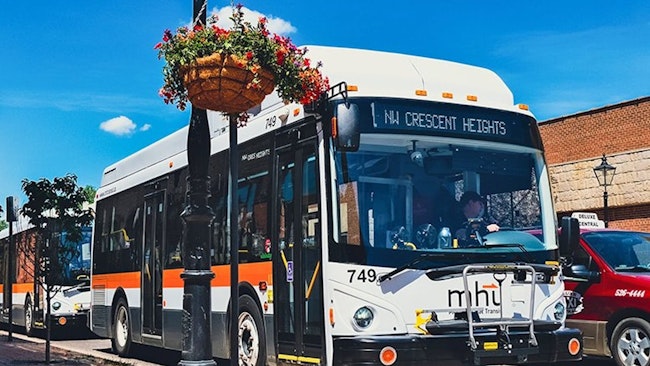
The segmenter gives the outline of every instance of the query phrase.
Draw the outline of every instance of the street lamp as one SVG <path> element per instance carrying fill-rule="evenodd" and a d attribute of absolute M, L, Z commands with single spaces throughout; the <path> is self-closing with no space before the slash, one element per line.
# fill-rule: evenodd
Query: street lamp
<path fill-rule="evenodd" d="M 210 267 L 211 224 L 215 215 L 208 203 L 210 186 L 208 172 L 211 145 L 210 140 L 210 130 L 206 110 L 192 106 L 187 139 L 187 154 L 189 175 L 187 181 L 186 207 L 181 214 L 184 230 L 182 254 L 184 270 L 180 276 L 184 283 L 181 344 L 182 348 L 180 366 L 217 366 L 213 360 L 211 336 L 211 281 L 215 276 Z M 193 24 L 206 25 L 207 0 L 193 0 Z"/>
<path fill-rule="evenodd" d="M 604 207 L 604 221 L 605 227 L 608 227 L 608 197 L 607 186 L 611 185 L 612 183 L 616 168 L 608 163 L 604 153 L 600 164 L 593 168 L 594 173 L 599 183 L 599 185 L 604 187 L 603 197 Z"/>

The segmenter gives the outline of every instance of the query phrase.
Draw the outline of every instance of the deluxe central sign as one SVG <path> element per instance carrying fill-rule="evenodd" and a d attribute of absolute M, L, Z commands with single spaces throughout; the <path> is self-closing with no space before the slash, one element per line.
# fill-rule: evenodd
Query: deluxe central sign
<path fill-rule="evenodd" d="M 604 222 L 603 220 L 599 220 L 597 214 L 593 213 L 585 212 L 574 212 L 570 217 L 578 219 L 579 227 L 584 228 L 605 228 Z"/>

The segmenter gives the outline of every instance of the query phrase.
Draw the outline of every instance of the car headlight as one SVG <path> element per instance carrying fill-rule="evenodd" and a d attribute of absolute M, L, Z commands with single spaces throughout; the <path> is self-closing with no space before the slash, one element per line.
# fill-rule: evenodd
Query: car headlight
<path fill-rule="evenodd" d="M 51 304 L 52 308 L 52 309 L 56 311 L 57 310 L 61 307 L 61 303 L 57 301 Z"/>
<path fill-rule="evenodd" d="M 565 305 L 561 302 L 557 302 L 554 308 L 554 316 L 556 320 L 560 321 L 564 319 L 565 317 Z"/>
<path fill-rule="evenodd" d="M 356 325 L 360 328 L 366 328 L 371 325 L 374 318 L 374 315 L 371 309 L 365 306 L 358 309 L 354 314 L 353 318 Z"/>

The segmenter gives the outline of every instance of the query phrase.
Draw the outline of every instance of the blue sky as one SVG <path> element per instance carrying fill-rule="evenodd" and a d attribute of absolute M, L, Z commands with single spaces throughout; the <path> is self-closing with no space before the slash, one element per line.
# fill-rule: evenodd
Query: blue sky
<path fill-rule="evenodd" d="M 4 206 L 6 196 L 13 195 L 25 200 L 20 188 L 22 179 L 52 178 L 70 173 L 76 174 L 80 185 L 99 186 L 104 167 L 187 125 L 190 115 L 163 103 L 157 94 L 162 82 L 161 63 L 153 46 L 160 41 L 163 30 L 191 23 L 192 1 L 34 1 L 4 1 L 0 22 L 0 158 L 3 162 L 0 178 L 0 205 Z M 298 45 L 311 44 L 364 48 L 412 54 L 467 63 L 489 68 L 498 73 L 512 89 L 516 103 L 527 103 L 540 121 L 650 95 L 650 0 L 611 1 L 594 0 L 558 1 L 449 0 L 393 1 L 270 1 L 242 1 L 250 14 L 257 12 L 265 15 Z M 230 8 L 230 1 L 208 1 L 208 9 Z"/>

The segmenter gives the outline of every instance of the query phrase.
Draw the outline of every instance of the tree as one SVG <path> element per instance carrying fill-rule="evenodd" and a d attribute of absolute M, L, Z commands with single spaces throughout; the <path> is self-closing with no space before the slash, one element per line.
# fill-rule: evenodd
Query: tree
<path fill-rule="evenodd" d="M 94 203 L 97 191 L 98 190 L 94 187 L 90 185 L 86 185 L 83 189 L 84 194 L 88 203 Z"/>
<path fill-rule="evenodd" d="M 8 227 L 8 223 L 3 219 L 0 219 L 0 232 Z M 3 211 L 3 209 L 1 205 L 0 206 L 0 213 L 4 212 Z"/>
<path fill-rule="evenodd" d="M 51 267 L 66 268 L 76 253 L 77 247 L 59 245 L 61 240 L 55 240 L 55 235 L 62 239 L 64 232 L 69 242 L 79 242 L 82 238 L 82 227 L 91 224 L 93 217 L 92 209 L 84 208 L 83 204 L 87 197 L 85 190 L 77 185 L 77 177 L 73 174 L 68 174 L 63 177 L 56 177 L 51 181 L 45 178 L 35 181 L 24 179 L 22 183 L 22 188 L 27 197 L 27 201 L 22 208 L 22 214 L 29 218 L 30 223 L 36 228 L 37 234 L 36 245 L 16 249 L 26 251 L 34 250 L 25 254 L 34 256 L 36 265 L 34 269 L 34 280 L 41 285 L 45 284 L 47 305 L 46 320 L 47 329 L 46 348 L 46 363 L 50 363 L 50 341 L 51 337 L 50 314 L 50 302 L 52 298 L 61 287 L 54 288 L 52 279 L 54 272 Z"/>

